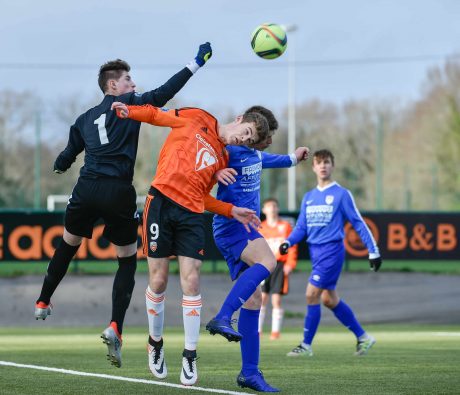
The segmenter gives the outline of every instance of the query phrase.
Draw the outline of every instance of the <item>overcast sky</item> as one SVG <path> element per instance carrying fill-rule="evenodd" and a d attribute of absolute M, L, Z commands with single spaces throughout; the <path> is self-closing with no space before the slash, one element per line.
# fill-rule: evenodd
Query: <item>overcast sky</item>
<path fill-rule="evenodd" d="M 200 43 L 210 41 L 213 47 L 213 58 L 178 95 L 183 104 L 211 109 L 232 107 L 238 111 L 251 104 L 264 104 L 278 111 L 288 103 L 287 63 L 295 47 L 296 69 L 296 102 L 300 103 L 313 98 L 340 103 L 348 99 L 379 98 L 397 98 L 404 101 L 417 99 L 428 68 L 443 63 L 446 56 L 460 52 L 460 0 L 352 0 L 240 1 L 197 0 L 193 1 L 116 0 L 42 1 L 2 1 L 0 16 L 0 89 L 31 90 L 46 98 L 80 95 L 84 98 L 93 97 L 98 91 L 96 79 L 99 65 L 113 58 L 123 58 L 131 64 L 133 78 L 140 90 L 156 87 L 193 58 Z M 253 53 L 250 46 L 250 34 L 262 22 L 298 25 L 298 30 L 288 35 L 288 51 L 278 60 L 261 60 Z M 372 61 L 376 59 L 401 59 L 397 62 Z M 76 65 L 73 69 L 61 68 L 62 63 Z M 421 61 L 410 61 L 411 57 L 423 56 Z"/>

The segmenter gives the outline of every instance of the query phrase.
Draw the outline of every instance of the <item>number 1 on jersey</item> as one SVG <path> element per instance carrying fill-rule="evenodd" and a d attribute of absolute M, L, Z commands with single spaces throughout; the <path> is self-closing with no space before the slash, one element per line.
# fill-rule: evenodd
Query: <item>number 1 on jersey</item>
<path fill-rule="evenodd" d="M 109 142 L 107 135 L 107 131 L 105 125 L 106 118 L 106 114 L 102 114 L 99 118 L 94 121 L 94 122 L 98 127 L 98 131 L 101 144 L 101 145 L 108 144 Z"/>

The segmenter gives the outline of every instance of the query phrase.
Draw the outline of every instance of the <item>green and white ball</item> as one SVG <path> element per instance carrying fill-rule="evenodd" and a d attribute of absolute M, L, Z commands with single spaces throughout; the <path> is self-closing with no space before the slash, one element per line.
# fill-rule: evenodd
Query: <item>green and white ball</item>
<path fill-rule="evenodd" d="M 279 25 L 271 23 L 266 23 L 257 27 L 252 34 L 251 45 L 254 52 L 260 57 L 266 59 L 273 59 L 277 58 L 283 54 L 287 47 L 287 36 L 285 30 Z"/>

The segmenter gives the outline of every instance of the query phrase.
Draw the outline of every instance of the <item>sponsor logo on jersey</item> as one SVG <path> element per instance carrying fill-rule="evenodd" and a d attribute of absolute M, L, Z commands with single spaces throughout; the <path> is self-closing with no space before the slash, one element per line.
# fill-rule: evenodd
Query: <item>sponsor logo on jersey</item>
<path fill-rule="evenodd" d="M 204 249 L 202 249 L 198 251 L 198 254 L 202 256 L 204 255 Z"/>
<path fill-rule="evenodd" d="M 327 195 L 325 199 L 326 204 L 330 205 L 331 204 L 332 204 L 334 200 L 334 196 L 332 195 Z"/>
<path fill-rule="evenodd" d="M 262 170 L 262 163 L 260 162 L 253 165 L 244 167 L 242 169 L 242 175 L 252 175 L 258 173 L 260 173 Z"/>
<path fill-rule="evenodd" d="M 312 276 L 313 280 L 318 281 L 319 281 L 321 277 L 317 274 L 316 274 Z"/>
<path fill-rule="evenodd" d="M 248 160 L 250 158 L 247 157 L 245 158 L 240 159 L 241 162 L 244 162 Z"/>
<path fill-rule="evenodd" d="M 313 201 L 314 200 L 307 200 L 306 203 L 306 205 L 310 205 Z"/>
<path fill-rule="evenodd" d="M 314 205 L 316 206 L 311 206 L 307 207 L 306 212 L 307 214 L 324 213 L 331 213 L 332 215 L 333 210 L 333 206 L 323 205 Z"/>
<path fill-rule="evenodd" d="M 214 151 L 212 147 L 201 135 L 197 134 L 196 136 L 198 140 L 197 143 L 197 147 L 196 162 L 195 171 L 199 171 L 213 165 L 217 163 L 217 158 Z"/>
<path fill-rule="evenodd" d="M 208 133 L 208 131 L 207 127 L 201 127 L 201 131 L 205 133 Z"/>
<path fill-rule="evenodd" d="M 214 156 L 217 156 L 211 144 L 203 137 L 198 133 L 196 135 L 197 140 L 199 141 L 211 151 Z"/>
<path fill-rule="evenodd" d="M 334 208 L 334 206 L 323 204 L 325 205 L 312 205 L 306 207 L 306 213 L 307 227 L 311 227 L 324 226 L 328 225 L 332 219 Z"/>

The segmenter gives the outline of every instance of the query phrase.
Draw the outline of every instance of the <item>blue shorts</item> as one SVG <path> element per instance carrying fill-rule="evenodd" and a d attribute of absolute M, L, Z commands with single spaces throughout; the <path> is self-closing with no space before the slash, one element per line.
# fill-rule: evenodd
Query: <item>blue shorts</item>
<path fill-rule="evenodd" d="M 263 237 L 259 232 L 250 227 L 251 231 L 247 232 L 245 228 L 241 223 L 237 222 L 238 223 L 233 223 L 226 229 L 214 235 L 214 239 L 218 248 L 223 256 L 227 263 L 232 281 L 238 277 L 240 273 L 247 269 L 249 266 L 244 262 L 240 258 L 243 251 L 247 246 L 249 241 L 251 241 Z"/>
<path fill-rule="evenodd" d="M 338 241 L 325 244 L 309 245 L 310 256 L 312 264 L 312 270 L 309 278 L 309 282 L 318 288 L 330 290 L 335 290 L 339 277 L 341 273 L 345 257 L 345 250 L 343 241 Z"/>

